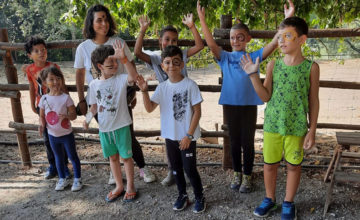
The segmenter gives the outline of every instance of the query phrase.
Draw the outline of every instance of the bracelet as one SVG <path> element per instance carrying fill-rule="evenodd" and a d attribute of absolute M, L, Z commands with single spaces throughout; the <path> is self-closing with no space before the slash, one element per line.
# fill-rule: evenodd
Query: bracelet
<path fill-rule="evenodd" d="M 258 71 L 253 72 L 247 74 L 249 75 L 249 76 L 253 74 L 258 73 Z"/>
<path fill-rule="evenodd" d="M 125 57 L 120 59 L 120 61 L 122 64 L 126 64 L 128 60 L 126 56 Z"/>

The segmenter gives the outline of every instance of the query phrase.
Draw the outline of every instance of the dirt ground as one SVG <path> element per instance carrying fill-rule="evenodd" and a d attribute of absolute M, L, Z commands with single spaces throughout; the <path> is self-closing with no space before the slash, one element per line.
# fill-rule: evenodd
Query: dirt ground
<path fill-rule="evenodd" d="M 232 191 L 229 187 L 231 176 L 229 171 L 223 171 L 220 166 L 204 166 L 200 164 L 216 163 L 220 165 L 222 157 L 222 149 L 210 149 L 198 148 L 198 167 L 203 183 L 208 206 L 206 212 L 201 214 L 194 214 L 191 210 L 192 206 L 181 212 L 172 212 L 172 205 L 177 195 L 176 186 L 164 187 L 160 184 L 167 171 L 164 166 L 151 166 L 152 171 L 157 175 L 157 182 L 145 184 L 139 176 L 138 168 L 135 168 L 135 185 L 139 192 L 139 199 L 133 203 L 124 203 L 120 200 L 110 204 L 106 203 L 104 199 L 106 195 L 112 188 L 107 182 L 109 173 L 109 165 L 82 165 L 82 176 L 85 186 L 80 192 L 72 193 L 69 188 L 62 192 L 55 192 L 56 178 L 51 180 L 44 180 L 43 176 L 47 164 L 34 164 L 31 169 L 23 169 L 20 164 L 12 163 L 0 163 L 0 219 L 109 219 L 113 218 L 134 219 L 256 219 L 252 213 L 254 209 L 261 201 L 265 194 L 262 171 L 262 166 L 255 166 L 254 175 L 255 191 L 249 194 L 242 194 Z M 322 181 L 325 172 L 325 168 L 308 169 L 304 168 L 300 185 L 295 201 L 297 206 L 299 219 L 360 219 L 360 185 L 338 184 L 334 187 L 333 201 L 325 218 L 322 217 L 328 183 Z M 360 124 L 360 92 L 355 90 L 327 89 L 321 88 L 320 93 L 321 109 L 318 122 L 335 123 Z M 327 61 L 320 62 L 321 74 L 321 79 L 326 80 L 360 81 L 360 71 L 359 60 L 349 60 L 343 65 Z M 306 156 L 305 165 L 325 165 L 329 163 L 330 151 L 336 146 L 335 131 L 322 129 L 317 131 L 317 145 L 318 153 Z M 200 125 L 207 130 L 215 130 L 215 123 L 222 124 L 222 108 L 217 104 L 219 93 L 202 93 L 204 100 L 202 106 L 203 112 Z M 134 111 L 135 129 L 148 130 L 160 129 L 159 111 L 149 114 L 143 109 L 141 96 L 138 94 L 138 104 Z M 77 140 L 77 148 L 81 161 L 108 162 L 102 156 L 100 144 L 93 142 L 83 142 L 81 133 Z M 216 85 L 220 75 L 218 67 L 210 67 L 205 69 L 190 71 L 190 77 L 200 84 L 207 85 L 212 84 Z M 146 163 L 165 163 L 164 146 L 142 144 Z M 0 130 L 8 129 L 8 122 L 12 119 L 9 99 L 0 98 L 2 108 L 0 116 Z M 29 106 L 28 92 L 24 91 L 21 99 L 25 123 L 37 124 L 38 119 Z M 20 161 L 20 156 L 17 146 L 0 145 L 0 160 L 9 160 Z M 277 189 L 277 200 L 281 205 L 285 192 L 286 176 L 285 168 L 281 167 L 279 171 Z M 30 150 L 32 161 L 46 161 L 44 145 L 30 145 Z M 63 62 L 61 67 L 66 76 L 67 84 L 75 84 L 75 76 L 71 62 Z M 16 135 L 0 133 L 0 141 L 16 142 Z M 262 145 L 262 130 L 256 132 L 256 142 L 255 147 L 258 152 Z M 38 135 L 33 132 L 27 132 L 29 142 L 40 140 Z M 259 106 L 258 123 L 262 123 L 264 106 Z M 164 141 L 158 138 L 138 138 L 139 142 L 150 141 Z M 280 208 L 267 219 L 279 219 L 281 212 Z M 0 66 L 0 83 L 6 83 L 3 72 L 4 67 Z M 139 65 L 139 73 L 150 74 L 149 70 Z M 84 118 L 80 117 L 72 124 L 79 127 Z M 255 164 L 262 163 L 262 155 L 256 155 Z M 191 199 L 194 198 L 190 184 L 187 190 Z M 19 72 L 19 83 L 25 83 L 23 75 Z M 357 148 L 352 147 L 349 151 L 358 152 Z M 72 93 L 73 100 L 77 102 L 76 94 Z M 98 139 L 97 135 L 87 136 L 86 137 Z M 357 163 L 348 165 L 360 165 L 358 160 Z M 96 128 L 96 123 L 91 125 Z"/>

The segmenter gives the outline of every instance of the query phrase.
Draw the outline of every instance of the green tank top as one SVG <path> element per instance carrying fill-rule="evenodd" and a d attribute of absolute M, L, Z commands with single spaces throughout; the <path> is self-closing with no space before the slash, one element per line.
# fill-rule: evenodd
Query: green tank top
<path fill-rule="evenodd" d="M 277 59 L 275 63 L 273 71 L 273 77 L 272 94 L 271 98 L 267 104 L 265 111 L 264 131 L 274 133 L 278 133 L 284 136 L 286 135 L 303 136 L 307 133 L 308 127 L 307 115 L 309 111 L 308 103 L 308 99 L 310 87 L 310 71 L 313 62 L 305 59 L 301 64 L 294 66 L 287 66 L 282 59 Z"/>

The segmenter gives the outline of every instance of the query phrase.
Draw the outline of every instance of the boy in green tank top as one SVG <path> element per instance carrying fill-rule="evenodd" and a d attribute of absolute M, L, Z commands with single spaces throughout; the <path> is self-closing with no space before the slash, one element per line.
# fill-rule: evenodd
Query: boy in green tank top
<path fill-rule="evenodd" d="M 287 164 L 287 176 L 286 193 L 282 207 L 281 219 L 296 219 L 296 210 L 294 204 L 294 198 L 300 182 L 301 170 L 301 164 L 303 160 L 303 149 L 308 149 L 314 146 L 317 120 L 319 109 L 319 100 L 318 96 L 319 88 L 319 65 L 312 61 L 305 59 L 302 54 L 301 47 L 306 41 L 308 32 L 308 27 L 306 23 L 303 19 L 296 17 L 291 17 L 286 19 L 280 24 L 278 44 L 284 56 L 282 59 L 272 61 L 268 64 L 264 84 L 262 84 L 258 74 L 256 74 L 259 68 L 259 59 L 254 63 L 248 55 L 243 57 L 241 63 L 243 68 L 249 76 L 259 97 L 268 104 L 265 111 L 263 152 L 264 158 L 264 180 L 266 191 L 266 196 L 261 205 L 255 209 L 254 214 L 260 217 L 266 217 L 269 213 L 277 208 L 275 197 L 277 170 L 283 157 Z"/>

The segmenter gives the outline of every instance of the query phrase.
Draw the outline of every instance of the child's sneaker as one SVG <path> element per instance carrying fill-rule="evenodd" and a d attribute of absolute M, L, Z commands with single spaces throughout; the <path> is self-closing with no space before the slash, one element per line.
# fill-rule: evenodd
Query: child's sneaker
<path fill-rule="evenodd" d="M 111 171 L 110 172 L 110 177 L 109 175 L 108 185 L 112 185 L 116 184 L 116 182 Z"/>
<path fill-rule="evenodd" d="M 189 203 L 189 200 L 187 194 L 183 195 L 178 196 L 178 197 L 173 207 L 173 210 L 178 211 L 180 211 L 186 208 Z"/>
<path fill-rule="evenodd" d="M 171 171 L 169 170 L 166 177 L 162 180 L 161 184 L 164 186 L 170 186 L 175 183 L 175 179 Z"/>
<path fill-rule="evenodd" d="M 241 173 L 239 172 L 234 172 L 233 174 L 233 178 L 231 182 L 231 189 L 238 190 L 239 190 L 241 182 Z"/>
<path fill-rule="evenodd" d="M 83 185 L 82 186 L 81 178 L 74 178 L 73 184 L 71 188 L 71 191 L 74 192 L 81 190 Z"/>
<path fill-rule="evenodd" d="M 145 166 L 145 167 L 141 169 L 143 173 L 143 178 L 145 183 L 150 183 L 155 181 L 156 180 L 156 176 L 153 174 L 149 168 Z"/>
<path fill-rule="evenodd" d="M 56 185 L 55 190 L 57 191 L 61 191 L 65 189 L 69 184 L 69 183 L 68 179 L 64 178 L 59 178 L 59 179 Z"/>
<path fill-rule="evenodd" d="M 284 201 L 282 205 L 282 210 L 281 219 L 284 220 L 296 220 L 297 218 L 297 211 L 295 206 L 293 202 L 290 202 Z"/>
<path fill-rule="evenodd" d="M 44 179 L 51 179 L 57 176 L 57 175 L 56 171 L 55 171 L 49 167 L 45 173 L 44 175 Z"/>
<path fill-rule="evenodd" d="M 193 209 L 193 212 L 196 213 L 200 213 L 205 211 L 206 207 L 205 198 L 203 197 L 199 199 L 195 199 L 195 205 Z"/>
<path fill-rule="evenodd" d="M 262 217 L 267 217 L 270 213 L 271 212 L 276 210 L 277 208 L 277 204 L 274 202 L 273 202 L 271 198 L 269 198 L 265 197 L 265 198 L 260 205 L 260 206 L 257 207 L 253 213 L 255 216 Z"/>
<path fill-rule="evenodd" d="M 244 174 L 242 178 L 242 182 L 239 190 L 241 193 L 250 193 L 252 189 L 251 175 L 246 175 Z"/>

